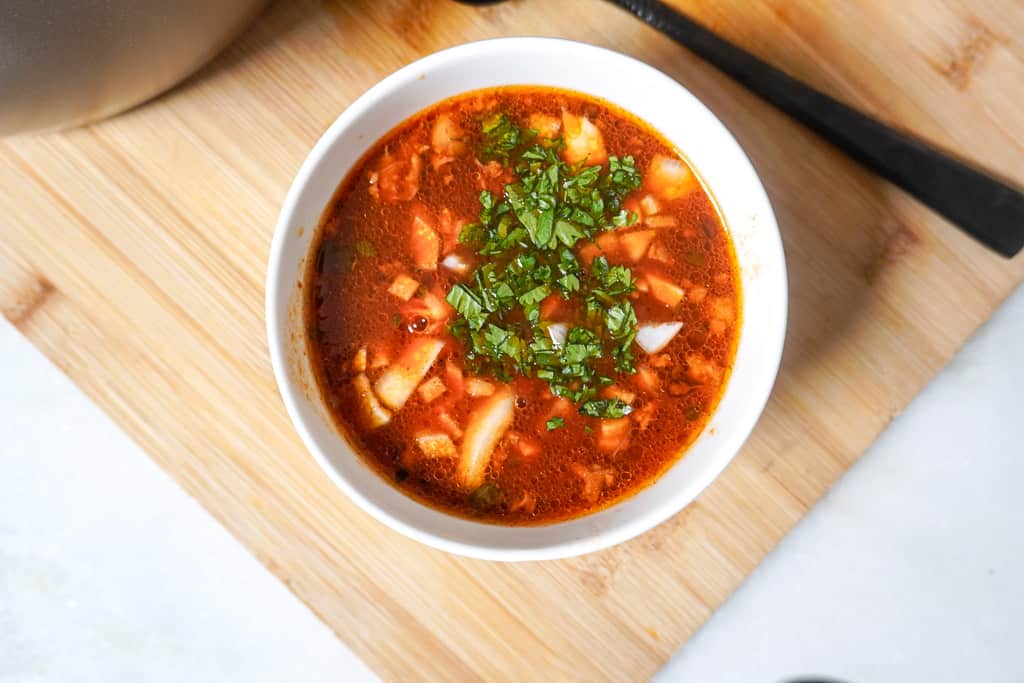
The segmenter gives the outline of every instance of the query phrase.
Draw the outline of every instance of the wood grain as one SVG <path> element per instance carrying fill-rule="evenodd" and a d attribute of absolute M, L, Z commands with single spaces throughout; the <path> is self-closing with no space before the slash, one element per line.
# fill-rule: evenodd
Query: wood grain
<path fill-rule="evenodd" d="M 234 47 L 202 72 L 160 99 L 92 128 L 0 142 L 0 310 L 377 671 L 388 680 L 632 680 L 649 676 L 685 641 L 1024 277 L 1024 259 L 1004 262 L 625 13 L 593 0 L 521 0 L 477 10 L 443 0 L 275 3 Z M 783 232 L 791 274 L 791 323 L 781 375 L 769 407 L 747 446 L 719 480 L 682 514 L 630 543 L 580 559 L 509 566 L 454 558 L 407 541 L 361 513 L 333 487 L 300 445 L 278 398 L 267 356 L 262 303 L 267 250 L 280 201 L 311 144 L 348 103 L 386 73 L 428 52 L 465 41 L 508 34 L 558 35 L 600 44 L 640 57 L 675 77 L 711 106 L 743 143 L 765 181 Z M 912 1 L 688 0 L 677 4 L 709 26 L 818 87 L 1015 179 L 1024 182 L 1024 6 L 1017 0 Z"/>

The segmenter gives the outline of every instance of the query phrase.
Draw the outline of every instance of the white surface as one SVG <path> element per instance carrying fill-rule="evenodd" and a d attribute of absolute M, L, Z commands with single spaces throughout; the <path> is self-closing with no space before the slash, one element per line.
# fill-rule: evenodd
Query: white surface
<path fill-rule="evenodd" d="M 150 682 L 373 681 L 377 680 L 314 615 L 123 434 L 65 378 L 0 317 L 0 683 Z"/>
<path fill-rule="evenodd" d="M 1024 682 L 1024 587 L 1024 441 L 1020 386 L 1024 386 L 1024 293 L 1022 289 L 786 540 L 659 677 L 660 681 L 774 683 L 816 673 L 855 683 Z M 370 681 L 374 677 L 292 596 L 5 322 L 0 321 L 0 676 L 1 683 L 48 683 L 166 681 Z"/>
<path fill-rule="evenodd" d="M 598 47 L 560 39 L 520 37 L 474 42 L 434 53 L 385 78 L 350 105 L 314 146 L 290 187 L 275 230 L 268 269 L 266 295 L 267 336 L 275 373 L 287 409 L 304 443 L 335 483 L 367 513 L 408 537 L 446 551 L 484 559 L 516 561 L 558 558 L 599 550 L 642 533 L 682 509 L 727 466 L 753 428 L 767 400 L 778 368 L 786 329 L 787 296 L 784 257 L 775 218 L 757 174 L 734 138 L 707 108 L 679 83 L 636 59 Z M 315 224 L 336 190 L 338 180 L 362 155 L 366 141 L 379 138 L 398 123 L 440 100 L 476 89 L 523 83 L 570 88 L 626 107 L 678 146 L 700 172 L 725 220 L 737 251 L 744 301 L 738 347 L 727 386 L 706 429 L 689 448 L 685 457 L 651 485 L 619 504 L 580 519 L 541 527 L 496 527 L 475 523 L 423 507 L 363 465 L 340 435 L 318 397 L 312 401 L 303 387 L 316 385 L 303 345 L 293 346 L 307 334 L 299 315 L 288 315 L 300 293 L 297 288 L 315 231 L 301 229 Z"/>
<path fill-rule="evenodd" d="M 804 520 L 658 676 L 657 681 L 732 683 L 777 682 L 813 674 L 859 683 L 891 681 L 934 683 L 976 681 L 1018 683 L 1024 680 L 1024 399 L 1024 289 L 1020 289 Z"/>

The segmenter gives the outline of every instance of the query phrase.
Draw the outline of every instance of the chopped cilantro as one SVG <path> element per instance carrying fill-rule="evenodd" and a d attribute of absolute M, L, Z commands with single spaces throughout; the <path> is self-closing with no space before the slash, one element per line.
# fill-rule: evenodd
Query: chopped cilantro
<path fill-rule="evenodd" d="M 509 118 L 502 113 L 497 113 L 485 119 L 482 123 L 482 131 L 484 135 L 485 143 L 481 151 L 483 159 L 491 159 L 508 160 L 510 152 L 518 147 L 522 138 L 526 132 L 521 130 L 514 125 Z"/>
<path fill-rule="evenodd" d="M 565 425 L 564 419 L 558 415 L 547 420 L 546 424 L 548 431 L 553 431 L 562 427 Z"/>
<path fill-rule="evenodd" d="M 459 314 L 450 331 L 466 345 L 466 360 L 471 369 L 508 381 L 518 374 L 547 381 L 553 394 L 574 401 L 585 416 L 608 418 L 623 417 L 632 409 L 618 399 L 597 399 L 599 389 L 612 383 L 609 371 L 635 373 L 631 348 L 639 324 L 629 296 L 636 286 L 629 267 L 611 264 L 601 255 L 586 270 L 572 250 L 608 230 L 636 223 L 637 215 L 622 208 L 622 200 L 642 183 L 632 157 L 609 157 L 607 167 L 565 163 L 560 157 L 561 141 L 537 139 L 535 131 L 518 128 L 508 116 L 499 112 L 483 118 L 478 155 L 481 159 L 500 162 L 515 172 L 516 179 L 505 186 L 501 197 L 485 190 L 479 195 L 480 218 L 462 229 L 458 239 L 485 257 L 482 265 L 448 292 L 447 300 Z M 556 347 L 540 314 L 541 303 L 554 293 L 578 312 L 578 320 Z M 548 429 L 560 428 L 565 421 L 556 417 L 548 422 Z"/>
<path fill-rule="evenodd" d="M 620 399 L 615 398 L 611 399 L 595 399 L 585 402 L 580 408 L 581 414 L 593 417 L 611 418 L 615 419 L 624 417 L 632 413 L 632 407 Z"/>

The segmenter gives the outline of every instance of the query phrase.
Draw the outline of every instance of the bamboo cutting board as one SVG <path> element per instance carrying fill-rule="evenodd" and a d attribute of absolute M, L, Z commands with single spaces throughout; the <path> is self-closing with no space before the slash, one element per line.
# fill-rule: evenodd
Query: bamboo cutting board
<path fill-rule="evenodd" d="M 174 92 L 118 118 L 86 129 L 0 142 L 0 309 L 386 680 L 627 680 L 649 676 L 681 645 L 1024 277 L 1024 259 L 1000 260 L 639 22 L 597 0 L 521 0 L 477 10 L 442 0 L 278 2 L 224 56 Z M 776 391 L 750 442 L 719 480 L 684 512 L 633 542 L 576 560 L 508 566 L 451 557 L 404 539 L 363 514 L 332 486 L 302 447 L 281 406 L 270 368 L 263 324 L 263 283 L 271 230 L 287 187 L 313 141 L 354 98 L 385 74 L 428 52 L 469 40 L 511 34 L 557 35 L 601 44 L 642 58 L 679 79 L 717 112 L 752 156 L 776 208 L 788 255 L 792 290 L 789 339 Z M 829 2 L 813 0 L 679 0 L 679 5 L 710 27 L 828 92 L 1024 182 L 1024 6 L 1017 0 L 852 0 Z"/>

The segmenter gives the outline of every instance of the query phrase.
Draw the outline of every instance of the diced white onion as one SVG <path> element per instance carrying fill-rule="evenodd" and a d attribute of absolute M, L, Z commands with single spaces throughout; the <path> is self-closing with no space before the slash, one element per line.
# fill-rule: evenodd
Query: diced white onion
<path fill-rule="evenodd" d="M 548 326 L 547 331 L 555 348 L 561 348 L 564 344 L 566 340 L 568 332 L 568 325 L 564 323 L 553 323 Z"/>
<path fill-rule="evenodd" d="M 442 266 L 456 273 L 463 274 L 468 271 L 469 265 L 460 257 L 456 254 L 452 253 L 445 257 L 442 261 Z"/>
<path fill-rule="evenodd" d="M 659 352 L 667 346 L 683 326 L 683 322 L 670 322 L 672 323 L 641 324 L 638 329 L 635 341 L 647 354 L 654 354 Z"/>

